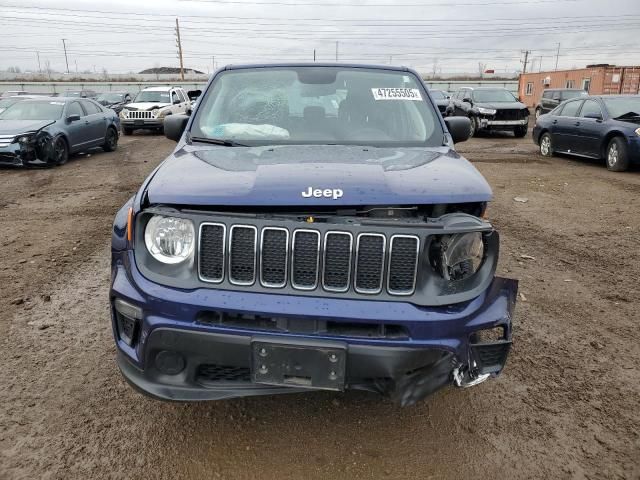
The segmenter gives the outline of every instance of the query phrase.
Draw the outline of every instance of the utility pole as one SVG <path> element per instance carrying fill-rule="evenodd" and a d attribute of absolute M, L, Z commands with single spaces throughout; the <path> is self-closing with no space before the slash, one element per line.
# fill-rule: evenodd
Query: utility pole
<path fill-rule="evenodd" d="M 66 42 L 65 44 L 66 39 L 62 38 L 64 39 L 62 39 L 65 56 L 66 65 L 67 73 L 67 74 L 71 73 L 69 71 L 68 56 L 67 58 Z"/>
<path fill-rule="evenodd" d="M 558 43 L 557 50 L 555 66 L 555 71 L 557 71 L 558 67 L 558 62 L 560 50 L 560 43 Z"/>
<path fill-rule="evenodd" d="M 339 44 L 339 43 L 340 42 L 336 41 L 335 56 L 335 60 L 337 64 L 338 61 Z"/>
<path fill-rule="evenodd" d="M 78 73 L 78 69 L 77 60 L 75 60 L 75 66 L 76 74 Z"/>
<path fill-rule="evenodd" d="M 543 57 L 541 55 L 539 58 L 539 71 L 540 73 L 542 69 L 541 68 L 542 61 Z"/>
<path fill-rule="evenodd" d="M 38 64 L 38 73 L 41 73 L 41 66 L 40 62 L 39 51 L 36 51 Z"/>
<path fill-rule="evenodd" d="M 178 57 L 179 55 L 180 65 L 180 69 L 181 79 L 184 80 L 183 54 L 182 51 L 180 35 L 179 24 L 178 18 L 176 18 L 176 26 L 175 31 L 177 39 Z"/>
<path fill-rule="evenodd" d="M 523 52 L 525 56 L 523 63 L 523 74 L 525 74 L 527 70 L 528 60 L 529 55 L 531 52 L 530 50 L 526 50 Z"/>
<path fill-rule="evenodd" d="M 313 61 L 316 62 L 316 49 L 314 49 L 313 52 Z"/>

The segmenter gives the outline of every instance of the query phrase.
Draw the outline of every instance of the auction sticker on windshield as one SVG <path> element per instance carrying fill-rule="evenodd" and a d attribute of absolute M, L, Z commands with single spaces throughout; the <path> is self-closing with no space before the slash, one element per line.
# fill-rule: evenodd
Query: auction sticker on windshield
<path fill-rule="evenodd" d="M 397 100 L 420 101 L 422 100 L 420 90 L 412 88 L 371 88 L 375 100 Z"/>

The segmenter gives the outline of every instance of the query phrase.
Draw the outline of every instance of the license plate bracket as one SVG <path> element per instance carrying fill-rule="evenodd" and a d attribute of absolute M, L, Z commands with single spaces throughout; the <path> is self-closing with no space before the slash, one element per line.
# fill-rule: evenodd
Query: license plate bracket
<path fill-rule="evenodd" d="M 144 125 L 144 120 L 140 119 L 135 119 L 134 121 L 134 125 Z"/>
<path fill-rule="evenodd" d="M 346 346 L 338 344 L 286 344 L 267 341 L 252 341 L 252 351 L 251 375 L 253 382 L 263 384 L 313 389 L 343 391 L 345 387 L 346 357 Z"/>

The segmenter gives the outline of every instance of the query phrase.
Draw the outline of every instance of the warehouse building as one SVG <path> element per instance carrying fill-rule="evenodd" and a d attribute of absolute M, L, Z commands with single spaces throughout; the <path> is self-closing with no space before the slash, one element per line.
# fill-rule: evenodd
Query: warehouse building
<path fill-rule="evenodd" d="M 613 94 L 640 94 L 640 66 L 617 66 L 606 64 L 590 65 L 582 69 L 565 70 L 520 74 L 518 90 L 520 100 L 532 109 L 539 103 L 543 90 L 551 88 L 578 88 L 583 89 L 592 95 Z"/>

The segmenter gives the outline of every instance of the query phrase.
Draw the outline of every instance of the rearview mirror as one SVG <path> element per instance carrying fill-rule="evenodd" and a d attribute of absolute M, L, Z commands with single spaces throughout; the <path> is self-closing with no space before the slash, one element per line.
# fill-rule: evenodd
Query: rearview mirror
<path fill-rule="evenodd" d="M 459 116 L 452 116 L 444 118 L 445 123 L 454 143 L 458 143 L 463 142 L 469 139 L 470 135 L 471 125 L 469 117 Z"/>
<path fill-rule="evenodd" d="M 72 114 L 67 117 L 67 121 L 70 123 L 77 121 L 79 121 L 81 117 L 80 116 L 79 114 Z"/>
<path fill-rule="evenodd" d="M 180 114 L 165 116 L 164 123 L 164 129 L 165 137 L 172 140 L 176 141 L 176 142 L 180 140 L 185 129 L 189 119 L 189 115 Z"/>

